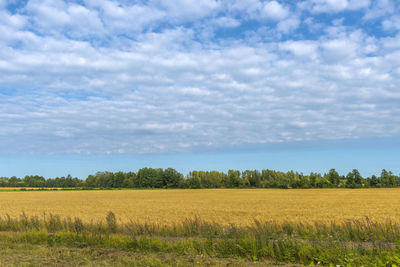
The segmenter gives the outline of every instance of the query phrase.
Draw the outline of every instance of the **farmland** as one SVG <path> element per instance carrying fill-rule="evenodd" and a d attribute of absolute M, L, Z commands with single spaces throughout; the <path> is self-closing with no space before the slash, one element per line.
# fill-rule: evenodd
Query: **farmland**
<path fill-rule="evenodd" d="M 196 216 L 206 220 L 224 224 L 233 223 L 240 225 L 248 225 L 253 223 L 255 219 L 262 221 L 291 222 L 299 222 L 310 223 L 318 221 L 331 222 L 343 222 L 354 219 L 361 219 L 365 217 L 378 221 L 383 222 L 389 219 L 400 223 L 400 189 L 364 189 L 360 190 L 338 189 L 283 190 L 275 189 L 213 189 L 211 190 L 123 190 L 65 191 L 0 192 L 0 208 L 2 215 L 18 216 L 23 212 L 28 215 L 35 215 L 40 217 L 46 214 L 55 214 L 65 217 L 78 217 L 87 222 L 101 220 L 108 211 L 113 211 L 120 222 L 136 221 L 141 222 L 160 222 L 168 224 Z"/>
<path fill-rule="evenodd" d="M 0 191 L 0 209 L 2 213 L 0 220 L 0 264 L 28 265 L 32 264 L 68 266 L 74 265 L 151 266 L 180 266 L 197 265 L 238 266 L 283 264 L 359 266 L 400 266 L 400 212 L 399 189 L 319 189 L 297 190 L 263 189 L 210 189 L 206 190 L 92 190 L 58 191 Z"/>

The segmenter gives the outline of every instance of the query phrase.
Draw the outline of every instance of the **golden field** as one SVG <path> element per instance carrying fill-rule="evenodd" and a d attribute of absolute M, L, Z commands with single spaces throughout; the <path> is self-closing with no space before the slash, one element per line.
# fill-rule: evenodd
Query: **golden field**
<path fill-rule="evenodd" d="M 372 219 L 380 221 L 390 220 L 400 222 L 400 189 L 319 189 L 297 190 L 259 189 L 206 189 L 204 190 L 135 190 L 69 191 L 54 191 L 0 192 L 0 216 L 8 215 L 15 217 L 24 212 L 28 215 L 58 214 L 63 217 L 78 217 L 88 222 L 102 220 L 108 211 L 112 210 L 120 221 L 125 222 L 131 220 L 143 222 L 148 221 L 166 223 L 181 221 L 187 218 L 197 216 L 206 220 L 224 223 L 233 223 L 244 225 L 252 223 L 254 219 L 274 221 L 301 221 L 307 223 L 318 221 L 332 221 L 341 222 L 351 219 L 358 219 L 367 216 Z"/>

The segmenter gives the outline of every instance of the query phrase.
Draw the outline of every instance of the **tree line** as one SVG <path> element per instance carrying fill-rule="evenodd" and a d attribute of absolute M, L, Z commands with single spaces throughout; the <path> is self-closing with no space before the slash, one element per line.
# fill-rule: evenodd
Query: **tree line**
<path fill-rule="evenodd" d="M 362 177 L 358 170 L 354 169 L 346 175 L 340 175 L 334 168 L 323 174 L 311 172 L 309 175 L 293 171 L 285 172 L 270 170 L 247 170 L 243 171 L 235 170 L 229 170 L 228 172 L 212 171 L 191 171 L 185 176 L 179 172 L 172 168 L 163 169 L 159 168 L 143 168 L 135 172 L 98 172 L 94 175 L 90 175 L 85 179 L 80 179 L 69 175 L 65 177 L 59 177 L 46 179 L 42 176 L 36 175 L 28 175 L 23 178 L 14 177 L 0 177 L 0 187 L 22 187 L 45 188 L 155 188 L 186 188 L 190 189 L 203 188 L 280 188 L 284 189 L 295 188 L 375 188 L 400 187 L 400 177 L 395 175 L 390 171 L 382 170 L 380 176 L 373 175 L 369 177 Z"/>

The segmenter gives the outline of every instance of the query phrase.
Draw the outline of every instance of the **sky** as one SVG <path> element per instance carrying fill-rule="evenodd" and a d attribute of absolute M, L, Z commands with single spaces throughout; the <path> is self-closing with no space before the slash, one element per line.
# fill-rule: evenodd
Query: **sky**
<path fill-rule="evenodd" d="M 332 167 L 344 174 L 357 167 L 363 175 L 379 174 L 383 167 L 400 174 L 400 3 L 396 0 L 173 0 L 128 1 L 124 0 L 0 0 L 0 176 L 35 174 L 51 177 L 71 174 L 82 178 L 97 171 L 135 171 L 143 167 L 172 167 L 185 173 L 191 170 L 265 169 L 327 172 Z"/>

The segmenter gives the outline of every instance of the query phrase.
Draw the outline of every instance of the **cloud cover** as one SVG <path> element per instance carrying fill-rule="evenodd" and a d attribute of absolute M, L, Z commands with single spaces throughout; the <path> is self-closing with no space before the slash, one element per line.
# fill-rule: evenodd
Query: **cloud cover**
<path fill-rule="evenodd" d="M 169 1 L 126 1 L 98 0 L 70 1 L 60 0 L 44 1 L 1 1 L 0 8 L 0 148 L 1 153 L 56 154 L 168 153 L 227 146 L 278 142 L 395 136 L 400 134 L 400 34 L 398 24 L 400 13 L 395 2 L 388 0 L 370 1 L 332 0 L 277 1 L 243 0 L 239 1 L 191 0 Z"/>

